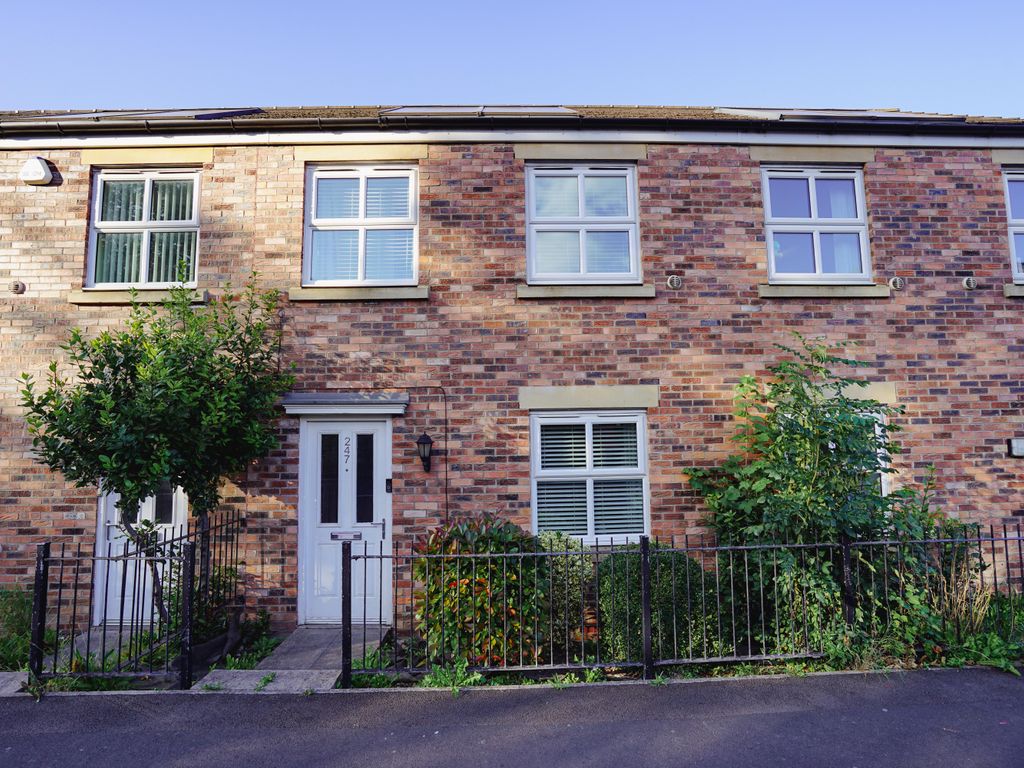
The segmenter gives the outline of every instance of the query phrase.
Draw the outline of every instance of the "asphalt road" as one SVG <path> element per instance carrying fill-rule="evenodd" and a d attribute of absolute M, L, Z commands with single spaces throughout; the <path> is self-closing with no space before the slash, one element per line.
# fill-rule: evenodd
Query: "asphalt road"
<path fill-rule="evenodd" d="M 29 766 L 190 766 L 374 766 L 515 766 L 717 766 L 912 767 L 1024 766 L 1024 681 L 1003 673 L 974 670 L 698 682 L 680 684 L 467 691 L 456 698 L 444 691 L 368 692 L 309 696 L 208 694 L 47 696 L 38 704 L 27 698 L 0 698 L 0 767 Z"/>

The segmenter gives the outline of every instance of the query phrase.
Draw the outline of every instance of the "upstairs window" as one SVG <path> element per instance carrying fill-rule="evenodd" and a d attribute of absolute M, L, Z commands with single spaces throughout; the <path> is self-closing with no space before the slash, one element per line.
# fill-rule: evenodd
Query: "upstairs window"
<path fill-rule="evenodd" d="M 591 540 L 624 540 L 644 534 L 648 529 L 648 483 L 645 417 L 643 413 L 594 411 L 544 414 L 534 414 L 531 418 L 533 515 L 535 532 L 557 531 Z"/>
<path fill-rule="evenodd" d="M 322 286 L 382 286 L 415 285 L 418 279 L 417 256 L 418 241 L 417 220 L 416 169 L 407 167 L 381 166 L 313 168 L 308 171 L 306 200 L 307 204 L 303 273 L 303 284 Z"/>
<path fill-rule="evenodd" d="M 1007 202 L 1009 225 L 1009 232 L 1014 283 L 1024 283 L 1024 170 L 1015 172 L 1007 172 L 1006 179 Z"/>
<path fill-rule="evenodd" d="M 159 288 L 181 283 L 181 269 L 186 284 L 195 284 L 199 234 L 198 201 L 198 171 L 139 170 L 135 171 L 100 171 L 96 177 L 89 254 L 87 286 L 114 288 L 141 287 Z"/>
<path fill-rule="evenodd" d="M 869 283 L 871 276 L 862 172 L 855 169 L 778 167 L 762 169 L 766 217 L 766 233 L 769 255 L 769 280 L 776 283 Z"/>
<path fill-rule="evenodd" d="M 590 284 L 640 283 L 636 191 L 636 168 L 631 166 L 569 165 L 529 166 L 527 180 L 527 262 L 529 283 Z"/>

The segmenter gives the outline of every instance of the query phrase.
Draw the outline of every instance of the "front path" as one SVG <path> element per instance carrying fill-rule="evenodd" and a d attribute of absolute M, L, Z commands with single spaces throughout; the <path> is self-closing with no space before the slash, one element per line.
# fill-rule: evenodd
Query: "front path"
<path fill-rule="evenodd" d="M 286 695 L 170 694 L 47 696 L 38 704 L 26 697 L 0 699 L 0 766 L 47 766 L 273 766 L 485 766 L 681 766 L 901 766 L 1019 766 L 1024 764 L 1024 681 L 1003 673 L 974 670 L 710 681 L 664 685 L 616 685 L 554 689 L 547 685 L 515 690 L 470 690 L 454 698 L 449 691 L 366 691 L 299 696 Z"/>

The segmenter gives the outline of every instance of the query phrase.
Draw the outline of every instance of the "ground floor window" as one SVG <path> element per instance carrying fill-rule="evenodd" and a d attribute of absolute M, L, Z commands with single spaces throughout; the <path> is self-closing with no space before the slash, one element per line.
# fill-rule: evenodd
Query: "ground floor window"
<path fill-rule="evenodd" d="M 557 531 L 591 540 L 622 540 L 647 533 L 649 516 L 646 432 L 646 415 L 641 411 L 570 411 L 566 412 L 537 413 L 531 414 L 531 459 L 533 522 L 535 532 Z"/>

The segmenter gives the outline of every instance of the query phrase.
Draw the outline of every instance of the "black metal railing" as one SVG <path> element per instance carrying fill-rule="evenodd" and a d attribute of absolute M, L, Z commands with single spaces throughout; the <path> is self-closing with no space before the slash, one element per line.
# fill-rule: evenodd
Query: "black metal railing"
<path fill-rule="evenodd" d="M 150 532 L 140 544 L 127 540 L 88 554 L 80 544 L 45 542 L 37 546 L 34 585 L 29 670 L 39 680 L 56 677 L 175 677 L 180 688 L 189 688 L 193 681 L 193 646 L 226 631 L 230 613 L 240 605 L 239 538 L 243 520 L 235 510 L 199 518 L 179 527 Z"/>
<path fill-rule="evenodd" d="M 587 669 L 594 667 L 636 668 L 650 679 L 658 667 L 823 657 L 835 653 L 835 644 L 852 638 L 907 637 L 907 622 L 930 622 L 929 631 L 959 638 L 967 632 L 990 631 L 1012 642 L 1024 644 L 1024 539 L 1020 526 L 959 528 L 958 534 L 940 538 L 725 546 L 702 536 L 682 536 L 663 541 L 642 537 L 639 542 L 583 545 L 566 539 L 557 551 L 544 550 L 540 539 L 513 551 L 479 552 L 456 548 L 427 553 L 415 544 L 404 551 L 385 551 L 382 545 L 344 541 L 342 555 L 343 686 L 352 685 L 352 674 L 418 672 L 460 665 L 485 672 Z"/>

